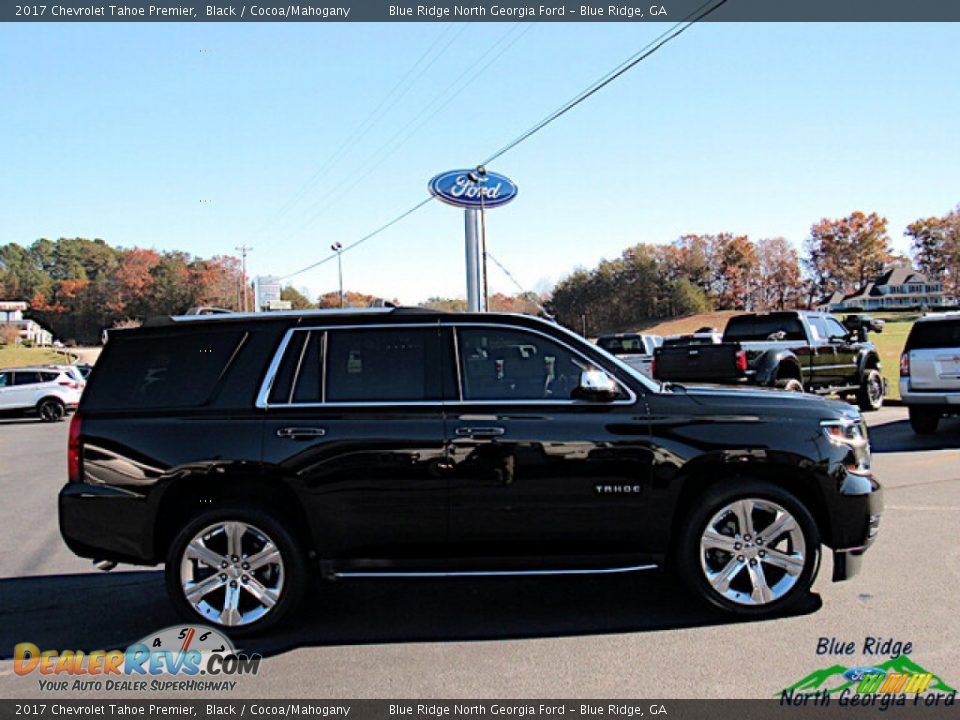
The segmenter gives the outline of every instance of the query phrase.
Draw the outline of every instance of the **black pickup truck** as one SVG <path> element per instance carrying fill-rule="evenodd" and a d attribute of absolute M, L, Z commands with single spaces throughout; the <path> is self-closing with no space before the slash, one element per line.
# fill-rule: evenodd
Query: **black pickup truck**
<path fill-rule="evenodd" d="M 676 345 L 657 348 L 654 356 L 653 375 L 656 380 L 676 382 L 702 382 L 724 384 L 748 384 L 801 392 L 854 396 L 858 405 L 865 410 L 880 409 L 886 387 L 880 371 L 880 361 L 876 348 L 867 338 L 868 331 L 881 332 L 884 322 L 865 316 L 849 316 L 842 322 L 830 314 L 818 312 L 788 311 L 763 314 L 745 314 L 732 317 L 726 326 L 721 343 L 712 345 Z"/>

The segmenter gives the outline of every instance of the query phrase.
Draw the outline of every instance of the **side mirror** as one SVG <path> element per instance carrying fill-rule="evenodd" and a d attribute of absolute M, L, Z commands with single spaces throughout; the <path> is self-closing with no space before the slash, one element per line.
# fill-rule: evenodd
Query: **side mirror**
<path fill-rule="evenodd" d="M 586 370 L 581 373 L 579 385 L 574 391 L 573 395 L 574 399 L 598 401 L 611 401 L 619 395 L 618 384 L 612 377 L 602 370 Z"/>

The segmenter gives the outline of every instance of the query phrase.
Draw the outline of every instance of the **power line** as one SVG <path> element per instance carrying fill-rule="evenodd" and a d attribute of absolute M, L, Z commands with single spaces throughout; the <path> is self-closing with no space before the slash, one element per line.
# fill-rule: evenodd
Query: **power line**
<path fill-rule="evenodd" d="M 290 210 L 360 141 L 371 131 L 390 110 L 394 108 L 397 104 L 467 28 L 468 24 L 464 23 L 461 28 L 407 84 L 408 79 L 449 33 L 455 26 L 451 25 L 445 28 L 365 118 L 341 144 L 320 166 L 301 187 L 280 209 L 258 228 L 257 235 L 282 218 Z M 392 97 L 406 82 L 406 87 L 391 101 Z"/>
<path fill-rule="evenodd" d="M 358 166 L 355 172 L 363 173 L 351 177 L 311 215 L 301 225 L 285 236 L 287 240 L 297 235 L 312 224 L 329 210 L 337 205 L 338 201 L 377 170 L 388 159 L 414 136 L 432 119 L 442 111 L 503 55 L 519 41 L 534 25 L 529 24 L 477 70 L 470 65 L 442 90 L 409 121 L 382 144 Z M 491 52 L 500 45 L 519 27 L 519 23 L 513 26 L 487 50 L 485 54 Z M 444 101 L 444 97 L 472 70 L 472 75 Z M 406 132 L 416 121 L 420 121 L 412 130 Z M 442 103 L 434 108 L 438 102 Z"/>
<path fill-rule="evenodd" d="M 488 251 L 486 254 L 511 281 L 521 292 L 522 296 L 534 303 L 540 311 L 549 316 L 548 312 L 539 301 L 534 293 L 526 290 L 516 279 L 504 265 L 499 261 Z"/>
<path fill-rule="evenodd" d="M 508 143 L 480 164 L 484 166 L 499 158 L 630 70 L 698 22 L 715 11 L 730 0 L 720 0 L 700 14 L 713 0 L 707 0 L 683 19 L 636 52 L 632 56 L 596 81 L 518 137 Z M 357 241 L 345 247 L 341 252 L 346 252 L 390 227 L 430 202 L 434 198 L 430 196 L 411 208 Z M 317 262 L 280 278 L 284 280 L 306 272 L 333 259 L 337 255 L 330 255 Z M 523 293 L 528 293 L 500 262 L 490 252 L 486 253 Z M 538 302 L 540 310 L 546 312 Z"/>
<path fill-rule="evenodd" d="M 383 225 L 352 243 L 343 247 L 341 250 L 299 270 L 280 277 L 279 280 L 283 281 L 313 269 L 337 257 L 337 255 L 352 249 L 382 232 L 418 210 L 425 205 L 432 201 L 435 198 L 431 195 Z"/>
<path fill-rule="evenodd" d="M 485 166 L 497 159 L 563 115 L 630 70 L 672 40 L 729 1 L 721 0 L 701 14 L 694 17 L 700 10 L 709 5 L 712 0 L 707 0 L 670 29 L 659 36 L 618 66 L 596 81 L 586 89 L 558 108 L 528 130 L 504 146 L 480 164 Z"/>

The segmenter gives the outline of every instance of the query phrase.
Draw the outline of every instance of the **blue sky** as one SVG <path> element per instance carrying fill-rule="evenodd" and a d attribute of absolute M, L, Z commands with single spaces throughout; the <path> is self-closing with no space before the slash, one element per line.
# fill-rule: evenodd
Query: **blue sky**
<path fill-rule="evenodd" d="M 242 242 L 255 247 L 249 258 L 252 273 L 284 275 L 327 255 L 332 241 L 351 242 L 425 197 L 428 178 L 441 171 L 477 163 L 668 27 L 662 24 L 270 24 L 5 24 L 0 29 L 0 243 L 69 236 L 103 237 L 110 244 L 184 250 L 204 256 L 229 253 Z M 515 179 L 521 191 L 515 203 L 487 213 L 488 248 L 526 288 L 542 289 L 579 265 L 590 266 L 636 242 L 667 243 L 683 233 L 733 231 L 757 238 L 781 235 L 799 245 L 815 220 L 860 210 L 886 214 L 894 240 L 903 249 L 902 229 L 917 217 L 945 212 L 960 203 L 960 93 L 960 26 L 953 24 L 711 24 L 700 25 L 491 166 Z M 462 212 L 435 202 L 343 257 L 347 287 L 413 303 L 432 295 L 464 295 Z M 316 294 L 336 287 L 336 264 L 332 262 L 290 280 Z M 378 106 L 383 110 L 355 144 L 341 148 Z M 513 292 L 513 284 L 491 265 L 491 289 Z M 387 94 L 406 76 L 401 92 Z"/>

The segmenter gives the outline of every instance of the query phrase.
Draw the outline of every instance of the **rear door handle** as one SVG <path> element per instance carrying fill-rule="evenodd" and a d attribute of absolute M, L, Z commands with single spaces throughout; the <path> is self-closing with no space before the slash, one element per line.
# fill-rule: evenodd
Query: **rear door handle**
<path fill-rule="evenodd" d="M 326 433 L 326 429 L 315 427 L 286 427 L 276 430 L 276 437 L 284 439 L 303 439 L 323 437 Z"/>
<path fill-rule="evenodd" d="M 455 430 L 456 435 L 461 437 L 480 438 L 493 437 L 502 436 L 505 432 L 504 428 L 500 427 L 460 427 Z"/>

